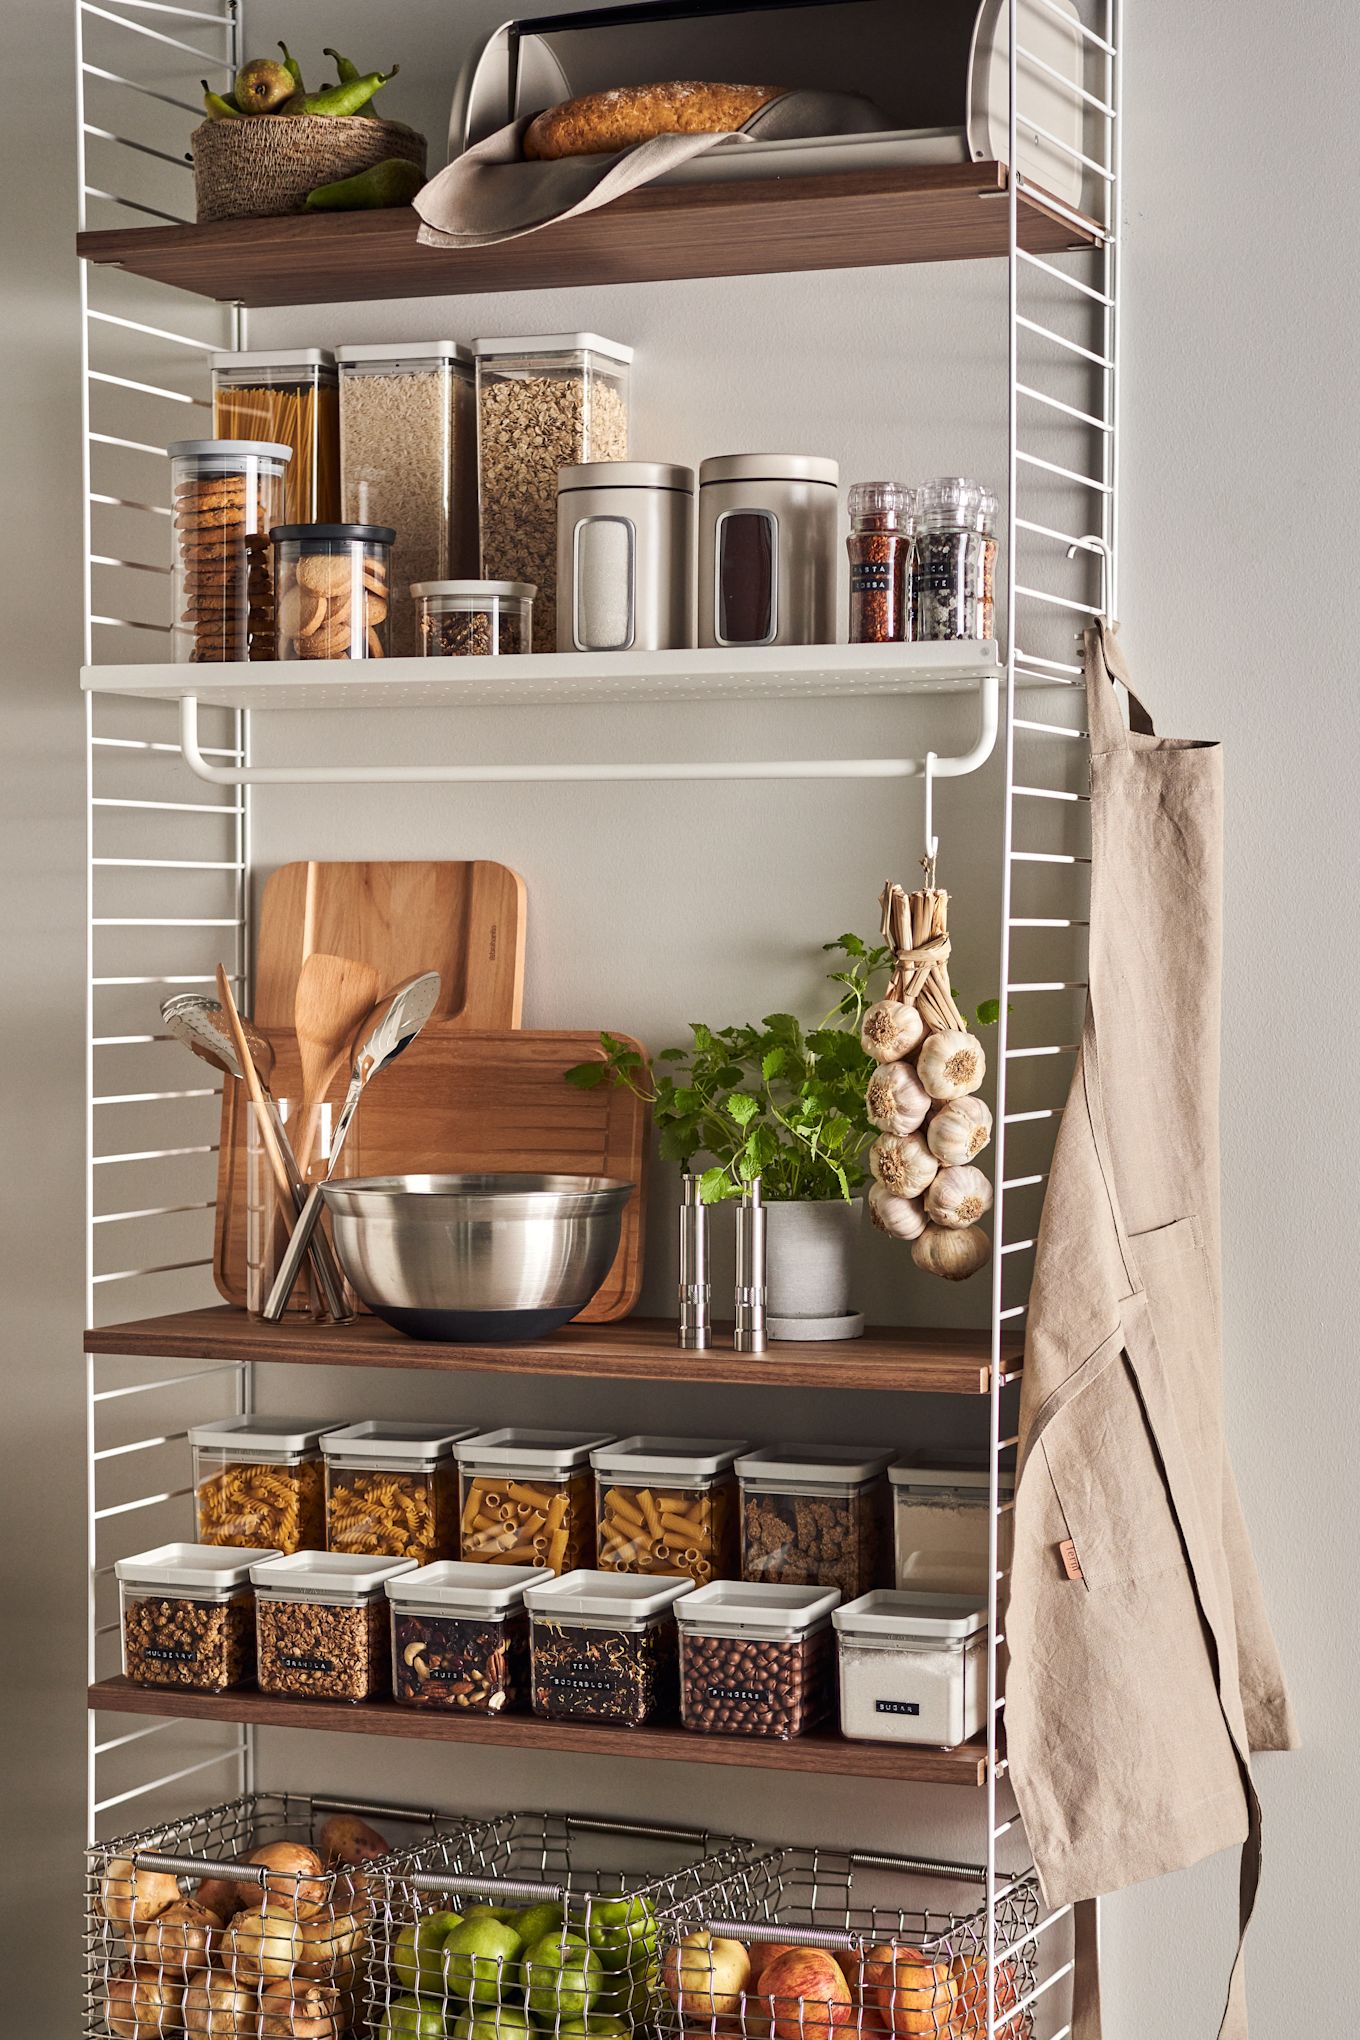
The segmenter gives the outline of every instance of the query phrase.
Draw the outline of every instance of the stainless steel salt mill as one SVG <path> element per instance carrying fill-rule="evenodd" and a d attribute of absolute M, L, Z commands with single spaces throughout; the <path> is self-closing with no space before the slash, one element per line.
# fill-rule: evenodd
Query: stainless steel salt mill
<path fill-rule="evenodd" d="M 706 1350 L 711 1346 L 711 1285 L 709 1277 L 707 1211 L 701 1200 L 699 1177 L 688 1171 L 683 1175 L 679 1213 L 678 1345 L 683 1349 Z"/>
<path fill-rule="evenodd" d="M 756 1178 L 744 1188 L 736 1216 L 736 1266 L 734 1348 L 737 1352 L 758 1353 L 766 1350 L 766 1222 L 760 1179 Z"/>

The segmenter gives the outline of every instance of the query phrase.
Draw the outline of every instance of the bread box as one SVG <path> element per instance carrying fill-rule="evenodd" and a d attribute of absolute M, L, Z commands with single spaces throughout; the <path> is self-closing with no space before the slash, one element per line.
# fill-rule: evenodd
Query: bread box
<path fill-rule="evenodd" d="M 864 95 L 880 108 L 885 125 L 877 132 L 719 146 L 664 177 L 668 183 L 1008 159 L 1008 0 L 942 5 L 939 0 L 814 0 L 814 4 L 771 5 L 755 0 L 650 0 L 508 22 L 473 46 L 458 79 L 451 112 L 449 159 L 513 121 L 589 91 L 675 79 L 755 83 Z M 1101 159 L 1104 143 L 1082 93 L 1103 97 L 1096 46 L 1084 44 L 1072 0 L 1016 0 L 1018 67 L 1017 158 L 1021 175 L 1072 207 L 1083 207 L 1083 156 Z"/>

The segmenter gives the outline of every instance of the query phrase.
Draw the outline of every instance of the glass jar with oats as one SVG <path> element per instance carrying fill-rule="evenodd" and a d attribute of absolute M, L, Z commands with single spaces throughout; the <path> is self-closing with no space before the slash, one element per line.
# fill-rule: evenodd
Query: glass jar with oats
<path fill-rule="evenodd" d="M 457 1471 L 453 1456 L 454 1444 L 476 1427 L 468 1425 L 450 1430 L 426 1421 L 367 1420 L 326 1433 L 321 1442 L 326 1482 L 327 1550 L 373 1556 L 409 1557 L 421 1564 L 456 1556 L 458 1547 Z"/>
<path fill-rule="evenodd" d="M 557 498 L 559 470 L 587 462 L 624 461 L 628 456 L 629 380 L 633 349 L 595 334 L 540 335 L 475 339 L 479 441 L 482 573 L 537 585 L 532 619 L 533 651 L 557 650 Z"/>
<path fill-rule="evenodd" d="M 559 1575 L 582 1565 L 594 1556 L 595 1531 L 592 1452 L 610 1441 L 605 1435 L 509 1427 L 461 1439 L 454 1448 L 459 1470 L 461 1558 L 465 1561 L 542 1566 Z"/>
<path fill-rule="evenodd" d="M 325 1548 L 324 1476 L 320 1440 L 331 1424 L 259 1416 L 234 1416 L 191 1427 L 188 1434 L 193 1453 L 198 1538 L 203 1544 L 267 1547 L 284 1554 Z"/>
<path fill-rule="evenodd" d="M 340 382 L 341 517 L 350 522 L 387 524 L 395 529 L 390 656 L 418 656 L 421 650 L 418 606 L 409 591 L 413 583 L 478 573 L 477 486 L 477 431 L 474 366 L 469 350 L 453 341 L 349 345 L 336 351 Z"/>
<path fill-rule="evenodd" d="M 339 399 L 335 356 L 319 346 L 286 348 L 213 353 L 210 357 L 215 434 L 221 438 L 282 443 L 292 449 L 279 521 L 302 523 L 332 520 L 339 516 Z"/>

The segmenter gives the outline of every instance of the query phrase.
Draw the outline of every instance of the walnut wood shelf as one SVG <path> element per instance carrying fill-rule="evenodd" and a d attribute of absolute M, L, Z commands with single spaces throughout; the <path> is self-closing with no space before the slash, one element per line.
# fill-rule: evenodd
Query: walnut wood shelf
<path fill-rule="evenodd" d="M 672 1321 L 635 1318 L 608 1326 L 570 1325 L 542 1340 L 516 1345 L 456 1345 L 410 1339 L 366 1314 L 352 1325 L 272 1326 L 226 1305 L 90 1329 L 85 1333 L 84 1350 L 94 1354 L 237 1362 L 358 1366 L 448 1372 L 487 1370 L 530 1375 L 683 1383 L 690 1386 L 739 1385 L 984 1395 L 990 1387 L 990 1334 L 971 1330 L 879 1330 L 842 1343 L 772 1343 L 764 1355 L 742 1355 L 730 1349 L 730 1332 L 719 1327 L 709 1353 L 681 1351 Z M 1010 1337 L 1002 1350 L 1008 1373 L 1019 1365 L 1023 1341 Z"/>
<path fill-rule="evenodd" d="M 1007 250 L 1006 171 L 995 161 L 771 179 L 645 187 L 598 210 L 495 246 L 460 250 L 424 247 L 417 240 L 418 217 L 408 208 L 346 215 L 298 216 L 151 228 L 88 231 L 77 237 L 79 255 L 207 298 L 256 307 L 795 272 L 1002 256 Z M 1094 244 L 1096 237 L 1026 191 L 1018 205 L 1020 244 L 1035 254 Z"/>
<path fill-rule="evenodd" d="M 836 1735 L 805 1736 L 786 1743 L 752 1737 L 705 1736 L 676 1727 L 634 1729 L 611 1725 L 551 1723 L 531 1716 L 473 1717 L 424 1712 L 389 1702 L 350 1704 L 276 1698 L 248 1690 L 219 1696 L 137 1688 L 118 1676 L 88 1687 L 90 1710 L 230 1723 L 258 1728 L 284 1728 L 380 1736 L 431 1743 L 466 1743 L 591 1755 L 617 1761 L 619 1757 L 858 1777 L 887 1781 L 979 1786 L 985 1781 L 986 1754 L 976 1742 L 951 1751 L 911 1748 L 903 1745 L 850 1742 Z"/>

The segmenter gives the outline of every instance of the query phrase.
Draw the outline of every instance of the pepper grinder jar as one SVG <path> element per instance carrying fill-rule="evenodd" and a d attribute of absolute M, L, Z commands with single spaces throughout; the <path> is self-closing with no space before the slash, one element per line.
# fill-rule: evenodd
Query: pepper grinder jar
<path fill-rule="evenodd" d="M 895 482 L 869 482 L 852 485 L 848 501 L 851 530 L 846 542 L 849 560 L 849 642 L 856 643 L 910 642 L 912 635 L 912 556 L 916 490 Z"/>
<path fill-rule="evenodd" d="M 944 477 L 922 488 L 918 497 L 912 572 L 915 638 L 922 641 L 987 640 L 995 637 L 994 592 L 997 540 L 994 532 L 998 498 L 983 485 L 962 477 Z"/>
<path fill-rule="evenodd" d="M 807 455 L 745 454 L 709 458 L 700 466 L 699 639 L 705 647 L 822 644 L 835 641 L 836 548 L 839 468 L 835 461 Z"/>

